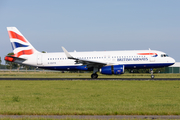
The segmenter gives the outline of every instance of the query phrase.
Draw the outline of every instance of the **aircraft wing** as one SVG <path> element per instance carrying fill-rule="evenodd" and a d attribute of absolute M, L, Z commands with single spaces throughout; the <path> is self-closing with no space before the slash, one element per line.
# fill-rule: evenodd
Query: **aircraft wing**
<path fill-rule="evenodd" d="M 89 60 L 76 58 L 70 55 L 68 51 L 63 47 L 62 48 L 68 59 L 74 59 L 76 63 L 76 64 L 80 64 L 87 65 L 88 68 L 95 66 L 97 67 L 101 67 L 105 65 L 107 65 L 107 63 L 103 62 Z"/>

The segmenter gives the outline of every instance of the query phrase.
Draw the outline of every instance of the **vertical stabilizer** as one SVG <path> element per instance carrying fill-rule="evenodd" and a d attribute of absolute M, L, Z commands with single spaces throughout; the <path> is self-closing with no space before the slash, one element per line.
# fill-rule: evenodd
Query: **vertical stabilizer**
<path fill-rule="evenodd" d="M 16 27 L 7 27 L 7 29 L 9 36 L 12 47 L 14 53 L 14 57 L 20 57 L 22 55 L 31 55 L 37 52 L 38 52 L 29 42 L 20 32 Z"/>

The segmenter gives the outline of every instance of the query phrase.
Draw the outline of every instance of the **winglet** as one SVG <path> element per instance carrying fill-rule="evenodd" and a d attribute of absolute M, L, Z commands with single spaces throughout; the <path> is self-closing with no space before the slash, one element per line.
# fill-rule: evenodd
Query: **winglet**
<path fill-rule="evenodd" d="M 62 48 L 68 59 L 74 59 L 74 57 L 70 55 L 68 51 L 63 47 Z"/>

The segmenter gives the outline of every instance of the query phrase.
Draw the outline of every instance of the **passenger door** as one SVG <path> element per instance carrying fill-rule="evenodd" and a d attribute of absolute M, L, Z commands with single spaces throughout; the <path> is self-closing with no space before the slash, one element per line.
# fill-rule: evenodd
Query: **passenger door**
<path fill-rule="evenodd" d="M 37 65 L 42 65 L 43 64 L 42 61 L 42 55 L 38 55 L 37 58 Z"/>
<path fill-rule="evenodd" d="M 150 56 L 149 58 L 150 62 L 155 62 L 155 57 Z"/>

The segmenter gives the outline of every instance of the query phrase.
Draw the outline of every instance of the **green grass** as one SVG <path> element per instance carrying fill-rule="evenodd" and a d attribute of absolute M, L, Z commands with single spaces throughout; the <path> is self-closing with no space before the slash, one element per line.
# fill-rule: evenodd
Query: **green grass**
<path fill-rule="evenodd" d="M 69 73 L 65 72 L 67 73 L 55 72 L 0 72 L 0 76 L 1 78 L 5 78 L 9 77 L 16 78 L 14 77 L 19 78 L 19 77 L 22 78 L 90 78 L 90 77 L 92 73 Z M 151 78 L 151 74 L 143 73 L 145 74 L 139 73 L 127 73 L 120 75 L 105 75 L 98 73 L 99 77 L 97 78 Z M 154 74 L 155 76 L 155 78 L 180 78 L 180 74 Z"/>
<path fill-rule="evenodd" d="M 15 81 L 0 81 L 0 114 L 7 115 L 180 115 L 180 81 L 77 81 L 79 80 L 73 81 Z"/>
<path fill-rule="evenodd" d="M 59 120 L 59 119 L 47 118 L 1 118 L 1 120 Z M 67 118 L 65 119 L 61 119 L 62 120 L 83 120 L 81 118 L 77 119 L 79 118 Z M 128 118 L 130 119 L 120 119 L 123 120 L 145 120 L 143 119 L 138 119 L 136 118 L 132 119 Z M 87 120 L 106 120 L 104 119 L 84 119 Z M 107 119 L 110 120 L 120 120 L 118 119 Z M 153 119 L 147 118 L 145 119 L 147 120 L 151 120 Z M 161 119 L 155 119 L 158 120 L 163 120 Z M 171 119 L 174 120 L 178 120 L 176 119 Z M 168 120 L 169 120 L 169 119 L 168 118 Z"/>

